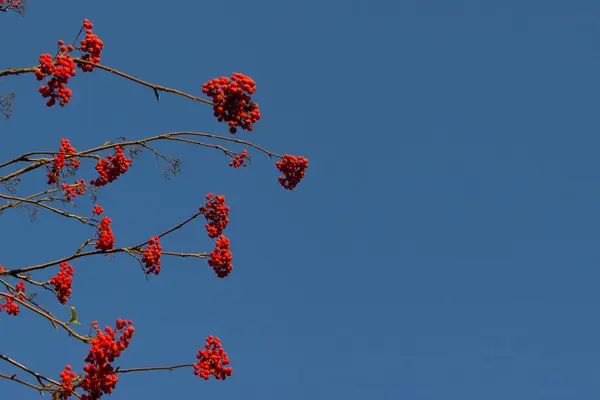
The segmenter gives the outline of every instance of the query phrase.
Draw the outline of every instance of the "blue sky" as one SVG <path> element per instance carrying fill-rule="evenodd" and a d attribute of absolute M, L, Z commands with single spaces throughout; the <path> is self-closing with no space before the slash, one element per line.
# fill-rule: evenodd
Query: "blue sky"
<path fill-rule="evenodd" d="M 101 257 L 76 261 L 73 300 L 84 326 L 95 320 L 106 326 L 119 317 L 132 319 L 138 331 L 119 365 L 127 367 L 192 363 L 207 334 L 221 337 L 235 372 L 226 382 L 200 380 L 189 371 L 122 375 L 112 399 L 146 398 L 299 399 L 597 399 L 600 394 L 599 291 L 600 200 L 598 114 L 600 4 L 595 1 L 305 1 L 297 1 L 155 2 L 130 1 L 108 6 L 103 2 L 30 2 L 26 17 L 2 14 L 2 68 L 34 66 L 40 53 L 54 51 L 56 40 L 74 38 L 82 18 L 89 18 L 105 44 L 101 62 L 149 81 L 197 94 L 205 80 L 241 71 L 257 81 L 256 99 L 263 115 L 254 132 L 238 135 L 277 152 L 308 156 L 307 178 L 291 193 L 279 187 L 273 161 L 256 153 L 250 168 L 232 170 L 218 151 L 166 144 L 159 148 L 183 161 L 182 173 L 168 181 L 161 176 L 150 153 L 135 162 L 128 174 L 99 192 L 98 201 L 112 219 L 118 246 L 141 242 L 195 213 L 207 192 L 224 194 L 232 210 L 226 233 L 232 242 L 234 272 L 220 281 L 203 261 L 164 259 L 161 275 L 145 280 L 134 261 L 121 256 L 108 261 Z M 150 90 L 99 70 L 72 80 L 73 100 L 66 108 L 45 108 L 32 75 L 0 79 L 0 92 L 17 92 L 13 118 L 0 124 L 0 161 L 31 150 L 56 150 L 63 136 L 80 150 L 123 135 L 132 139 L 181 130 L 226 134 L 226 127 L 214 121 L 210 108 L 166 93 L 158 103 Z M 0 266 L 17 267 L 53 260 L 73 251 L 92 233 L 79 224 L 41 212 L 33 224 L 23 212 L 11 210 L 0 217 Z M 67 362 L 80 369 L 88 348 L 24 311 L 18 318 L 0 316 L 0 350 L 47 375 L 57 375 Z M 213 245 L 199 221 L 162 242 L 166 251 L 210 251 Z M 8 381 L 0 381 L 0 397 L 24 399 L 39 395 Z M 25 194 L 45 186 L 43 171 L 25 177 L 19 188 Z M 84 213 L 92 206 L 84 199 L 77 209 Z M 57 305 L 53 310 L 68 319 L 68 311 Z"/>

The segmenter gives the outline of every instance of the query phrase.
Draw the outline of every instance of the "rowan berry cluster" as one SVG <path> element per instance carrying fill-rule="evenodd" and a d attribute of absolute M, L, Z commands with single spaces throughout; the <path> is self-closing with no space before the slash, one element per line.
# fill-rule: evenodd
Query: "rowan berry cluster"
<path fill-rule="evenodd" d="M 205 226 L 206 229 L 210 238 L 215 238 L 222 234 L 223 231 L 226 227 L 229 221 L 228 216 L 231 207 L 225 205 L 225 197 L 221 195 L 218 195 L 213 198 L 213 193 L 206 194 L 206 200 L 209 200 L 205 206 L 200 207 L 199 211 L 203 213 L 208 222 Z"/>
<path fill-rule="evenodd" d="M 18 316 L 16 315 L 18 315 L 20 311 L 19 307 L 17 303 L 14 303 L 12 298 L 6 297 L 8 298 L 5 298 L 6 303 L 2 304 L 0 304 L 0 311 L 5 310 L 8 315 Z"/>
<path fill-rule="evenodd" d="M 13 8 L 17 8 L 23 4 L 24 2 L 24 0 L 0 0 L 0 9 L 7 9 L 12 7 Z"/>
<path fill-rule="evenodd" d="M 21 299 L 23 299 L 23 294 L 25 293 L 26 289 L 25 284 L 22 282 L 20 282 L 16 284 L 15 287 L 17 294 L 19 294 Z"/>
<path fill-rule="evenodd" d="M 208 263 L 213 269 L 219 278 L 223 278 L 227 277 L 230 273 L 232 269 L 232 255 L 230 251 L 230 242 L 228 238 L 222 235 L 216 240 L 216 247 L 214 251 L 210 253 L 210 258 L 208 261 Z"/>
<path fill-rule="evenodd" d="M 59 172 L 64 168 L 66 164 L 65 160 L 67 154 L 76 154 L 77 152 L 75 148 L 71 145 L 68 139 L 61 138 L 61 145 L 59 148 L 59 152 L 53 160 L 52 169 L 47 173 L 48 180 L 48 184 L 54 184 L 59 182 L 60 180 Z M 80 167 L 80 162 L 79 158 L 75 157 L 71 157 L 69 160 L 69 167 L 76 168 Z"/>
<path fill-rule="evenodd" d="M 202 92 L 211 97 L 214 104 L 213 111 L 219 122 L 226 122 L 230 126 L 229 131 L 234 135 L 237 131 L 237 126 L 249 131 L 253 131 L 253 124 L 261 118 L 260 112 L 257 104 L 253 102 L 250 96 L 256 91 L 256 84 L 251 78 L 239 73 L 234 73 L 231 78 L 223 77 L 213 79 L 203 84 L 202 88 Z"/>
<path fill-rule="evenodd" d="M 151 238 L 151 239 L 143 254 L 142 261 L 145 266 L 147 275 L 154 273 L 157 276 L 160 272 L 160 261 L 162 249 L 159 238 L 158 236 Z"/>
<path fill-rule="evenodd" d="M 84 19 L 83 23 L 83 27 L 86 31 L 86 36 L 84 40 L 81 40 L 81 46 L 80 50 L 85 54 L 81 58 L 88 61 L 98 64 L 100 61 L 101 52 L 103 48 L 103 42 L 92 31 L 93 25 L 88 19 Z M 84 72 L 89 72 L 93 70 L 93 66 L 85 64 L 78 64 L 78 67 Z"/>
<path fill-rule="evenodd" d="M 277 168 L 285 175 L 278 178 L 279 182 L 285 189 L 290 190 L 294 189 L 297 185 L 305 176 L 305 170 L 308 166 L 308 159 L 301 156 L 296 157 L 296 156 L 285 154 L 283 160 L 276 163 Z"/>
<path fill-rule="evenodd" d="M 68 185 L 70 184 L 62 184 L 61 187 L 64 191 L 64 194 L 66 201 L 70 201 L 79 195 L 85 194 L 87 187 L 85 180 L 81 179 L 82 180 L 76 180 L 74 184 Z"/>
<path fill-rule="evenodd" d="M 222 346 L 218 337 L 208 336 L 206 339 L 205 349 L 200 349 L 196 357 L 199 361 L 194 365 L 194 374 L 206 380 L 212 375 L 217 379 L 223 380 L 232 375 L 232 368 L 223 366 L 230 364 L 228 357 Z"/>
<path fill-rule="evenodd" d="M 12 315 L 15 316 L 19 314 L 20 310 L 18 304 L 14 302 L 12 298 L 6 296 L 5 301 L 7 301 L 3 304 L 0 304 L 0 313 L 4 309 L 8 315 Z M 23 294 L 24 294 L 26 289 L 24 282 L 20 282 L 15 285 L 16 295 L 22 299 L 24 298 Z"/>
<path fill-rule="evenodd" d="M 98 205 L 94 205 L 92 212 L 94 214 L 100 216 L 104 211 L 102 207 Z"/>
<path fill-rule="evenodd" d="M 115 146 L 115 155 L 110 154 L 105 158 L 100 159 L 95 168 L 100 176 L 95 180 L 91 180 L 90 183 L 95 186 L 100 187 L 112 182 L 127 171 L 131 163 L 131 159 L 126 157 L 123 152 L 123 149 L 119 146 Z"/>
<path fill-rule="evenodd" d="M 70 102 L 72 91 L 65 86 L 69 83 L 69 78 L 76 75 L 75 63 L 70 55 L 58 55 L 53 58 L 50 54 L 41 54 L 39 60 L 40 64 L 39 68 L 35 71 L 36 78 L 40 81 L 49 76 L 53 76 L 44 86 L 40 86 L 38 90 L 41 94 L 43 98 L 50 98 L 46 104 L 49 107 L 55 105 L 58 99 L 60 107 Z M 59 45 L 63 42 L 59 40 Z"/>
<path fill-rule="evenodd" d="M 72 367 L 70 365 L 66 365 L 65 369 L 60 373 L 61 381 L 61 386 L 60 399 L 65 400 L 69 399 L 74 393 L 74 388 L 73 388 L 77 375 L 71 371 Z"/>
<path fill-rule="evenodd" d="M 11 10 L 20 14 L 24 13 L 25 7 L 25 0 L 0 0 L 0 11 L 7 11 Z"/>
<path fill-rule="evenodd" d="M 63 55 L 64 55 L 64 53 L 70 52 L 74 50 L 74 46 L 72 45 L 65 45 L 63 40 L 58 40 L 59 50 L 60 54 Z"/>
<path fill-rule="evenodd" d="M 82 389 L 88 393 L 81 396 L 81 400 L 98 400 L 104 394 L 110 394 L 115 388 L 118 378 L 113 367 L 110 363 L 120 356 L 122 351 L 127 348 L 135 331 L 130 320 L 117 319 L 115 331 L 107 325 L 104 333 L 97 328 L 96 335 L 92 341 L 90 351 L 84 361 L 87 363 L 83 368 L 85 375 L 81 384 Z M 118 340 L 115 340 L 115 335 L 120 333 Z"/>
<path fill-rule="evenodd" d="M 104 216 L 101 221 L 97 229 L 98 233 L 98 239 L 94 248 L 106 251 L 113 249 L 114 245 L 114 236 L 110 225 L 112 221 L 108 216 Z"/>
<path fill-rule="evenodd" d="M 235 155 L 229 165 L 230 166 L 234 168 L 237 168 L 241 166 L 245 166 L 245 162 L 249 159 L 247 150 L 244 150 L 242 153 Z"/>
<path fill-rule="evenodd" d="M 72 266 L 66 263 L 68 262 L 64 262 L 60 264 L 60 269 L 57 275 L 52 277 L 50 280 L 50 284 L 55 287 L 54 288 L 58 300 L 61 304 L 65 304 L 72 293 L 72 277 L 74 274 L 74 270 Z"/>

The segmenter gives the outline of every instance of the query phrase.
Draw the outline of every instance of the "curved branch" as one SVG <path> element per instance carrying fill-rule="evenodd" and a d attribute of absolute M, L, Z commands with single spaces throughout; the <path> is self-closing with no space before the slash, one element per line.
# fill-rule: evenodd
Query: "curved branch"
<path fill-rule="evenodd" d="M 194 364 L 182 364 L 180 365 L 160 367 L 143 367 L 137 368 L 121 369 L 118 366 L 114 373 L 128 373 L 135 372 L 152 371 L 156 371 L 167 370 L 172 371 L 175 369 L 194 367 Z"/>
<path fill-rule="evenodd" d="M 25 307 L 49 320 L 54 324 L 58 325 L 69 333 L 74 337 L 79 340 L 85 343 L 91 343 L 92 337 L 80 335 L 72 329 L 65 323 L 57 319 L 49 314 L 38 309 L 28 304 L 17 296 L 6 293 L 0 292 L 0 296 L 3 297 L 9 298 Z M 0 358 L 2 358 L 1 354 Z"/>
<path fill-rule="evenodd" d="M 33 204 L 38 206 L 49 210 L 55 213 L 65 217 L 75 219 L 87 225 L 92 226 L 96 226 L 88 221 L 92 218 L 77 216 L 79 215 L 69 213 L 55 208 L 43 203 L 43 201 L 52 201 L 49 199 L 31 200 L 24 198 L 15 197 L 13 196 L 0 194 L 0 198 L 2 198 L 10 200 L 14 200 L 16 202 L 6 204 L 0 208 L 0 210 L 16 206 L 23 202 Z"/>
<path fill-rule="evenodd" d="M 162 140 L 185 141 L 196 145 L 215 148 L 226 152 L 235 153 L 223 147 L 190 140 L 182 140 L 181 136 L 202 137 L 225 141 L 245 145 L 255 149 L 271 157 L 282 158 L 284 156 L 272 152 L 249 141 L 211 134 L 205 133 L 185 131 L 173 132 L 154 136 L 139 140 L 133 140 L 116 143 L 107 143 L 103 145 L 76 153 L 65 155 L 65 159 L 84 156 L 104 150 L 110 149 L 120 145 L 122 147 L 134 145 L 142 145 L 148 142 Z M 36 159 L 33 163 L 21 169 L 4 176 L 0 178 L 0 183 L 7 181 L 25 173 L 36 169 L 53 161 L 51 158 Z M 23 156 L 14 159 L 1 165 L 0 168 L 18 162 L 23 161 Z"/>
<path fill-rule="evenodd" d="M 150 88 L 157 92 L 157 91 L 171 93 L 175 94 L 200 102 L 211 105 L 215 105 L 214 103 L 208 100 L 174 89 L 154 84 L 147 82 L 135 77 L 124 73 L 120 71 L 110 67 L 100 64 L 96 64 L 81 58 L 74 58 L 73 61 L 79 64 L 89 65 L 103 70 Z"/>
<path fill-rule="evenodd" d="M 128 247 L 116 248 L 108 250 L 99 250 L 84 252 L 80 252 L 58 260 L 32 266 L 9 270 L 9 269 L 0 270 L 0 276 L 4 275 L 8 275 L 20 278 L 22 274 L 28 273 L 32 271 L 43 269 L 65 262 L 75 259 L 90 256 L 104 254 L 112 254 L 139 250 L 150 242 L 149 240 L 134 246 Z M 186 220 L 178 224 L 172 228 L 158 235 L 159 238 L 163 237 L 179 229 L 204 213 L 199 211 Z"/>

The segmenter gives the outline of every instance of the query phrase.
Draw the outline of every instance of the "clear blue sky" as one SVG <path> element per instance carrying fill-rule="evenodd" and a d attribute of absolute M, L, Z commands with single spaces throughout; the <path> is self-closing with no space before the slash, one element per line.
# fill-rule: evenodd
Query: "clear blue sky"
<path fill-rule="evenodd" d="M 596 1 L 306 1 L 146 2 L 30 2 L 26 18 L 1 14 L 2 68 L 34 66 L 40 53 L 54 51 L 56 39 L 72 40 L 83 18 L 89 18 L 106 45 L 101 62 L 153 82 L 199 94 L 203 81 L 238 71 L 257 81 L 256 98 L 263 115 L 254 132 L 238 135 L 278 152 L 308 156 L 310 164 L 306 179 L 291 193 L 278 186 L 275 166 L 257 153 L 250 168 L 232 170 L 219 152 L 180 146 L 161 146 L 166 153 L 182 157 L 183 172 L 165 181 L 148 153 L 120 180 L 100 191 L 98 201 L 112 219 L 118 246 L 138 243 L 194 213 L 208 191 L 225 195 L 232 209 L 227 235 L 231 238 L 235 269 L 230 277 L 220 281 L 203 261 L 164 258 L 162 275 L 145 280 L 135 262 L 121 255 L 108 262 L 101 257 L 73 262 L 76 271 L 73 300 L 84 326 L 94 319 L 106 326 L 119 317 L 132 319 L 138 331 L 120 364 L 129 367 L 191 362 L 207 334 L 220 335 L 235 372 L 227 382 L 200 380 L 187 370 L 122 376 L 112 399 L 214 398 L 229 399 L 439 399 L 476 400 L 597 399 L 600 395 L 599 339 L 600 221 L 599 134 L 600 4 Z M 0 124 L 0 160 L 31 150 L 56 150 L 60 137 L 68 137 L 78 150 L 124 135 L 135 139 L 181 129 L 226 134 L 226 128 L 214 120 L 209 107 L 167 94 L 157 103 L 151 91 L 99 70 L 72 80 L 73 100 L 65 109 L 44 107 L 33 75 L 1 79 L 0 92 L 17 92 L 14 118 Z M 33 224 L 23 212 L 13 210 L 0 217 L 0 264 L 13 268 L 52 260 L 74 251 L 90 232 L 84 227 L 42 212 Z M 80 368 L 88 348 L 25 312 L 17 318 L 0 315 L 0 349 L 45 374 L 56 376 L 67 362 Z M 165 251 L 211 251 L 212 245 L 200 222 L 164 241 Z M 29 399 L 39 394 L 0 380 L 0 398 Z M 19 189 L 25 194 L 44 186 L 44 174 L 28 174 Z M 67 320 L 67 309 L 52 308 Z"/>

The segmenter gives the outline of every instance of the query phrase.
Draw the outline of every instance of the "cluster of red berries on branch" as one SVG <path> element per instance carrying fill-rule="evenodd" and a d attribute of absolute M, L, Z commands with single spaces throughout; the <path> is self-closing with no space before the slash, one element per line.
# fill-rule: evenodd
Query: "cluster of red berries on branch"
<path fill-rule="evenodd" d="M 61 385 L 60 400 L 67 400 L 73 395 L 74 391 L 74 385 L 77 375 L 71 371 L 72 367 L 70 365 L 66 365 L 65 369 L 60 373 L 61 381 Z"/>
<path fill-rule="evenodd" d="M 62 184 L 61 187 L 64 191 L 65 200 L 70 201 L 79 195 L 85 194 L 87 187 L 85 180 L 81 179 L 82 180 L 76 180 L 74 184 Z"/>
<path fill-rule="evenodd" d="M 160 241 L 158 236 L 152 237 L 143 254 L 142 261 L 145 266 L 147 275 L 154 273 L 157 276 L 160 272 L 160 268 L 162 247 L 160 245 Z"/>
<path fill-rule="evenodd" d="M 0 0 L 0 10 L 3 11 L 9 10 L 11 9 L 15 11 L 21 11 L 24 9 L 25 5 L 25 1 L 23 0 Z"/>
<path fill-rule="evenodd" d="M 206 205 L 199 208 L 199 211 L 203 213 L 208 222 L 205 226 L 206 229 L 210 238 L 215 238 L 222 234 L 223 231 L 226 227 L 229 221 L 228 216 L 231 207 L 225 205 L 225 197 L 222 195 L 218 195 L 213 198 L 213 193 L 206 194 L 206 200 L 209 200 Z"/>
<path fill-rule="evenodd" d="M 69 78 L 76 75 L 75 63 L 70 55 L 58 55 L 54 58 L 49 54 L 41 54 L 39 60 L 40 66 L 35 72 L 36 78 L 40 81 L 49 76 L 53 76 L 44 86 L 40 86 L 39 91 L 43 98 L 50 98 L 46 104 L 49 107 L 55 105 L 58 99 L 60 107 L 70 102 L 72 91 L 65 86 L 69 83 Z"/>
<path fill-rule="evenodd" d="M 194 366 L 194 374 L 206 380 L 212 375 L 217 379 L 223 380 L 232 375 L 232 368 L 223 366 L 230 364 L 230 361 L 222 346 L 218 337 L 208 336 L 206 339 L 205 349 L 199 349 L 197 356 L 198 362 Z"/>
<path fill-rule="evenodd" d="M 17 7 L 25 1 L 21 0 L 0 0 L 0 8 L 11 7 Z"/>
<path fill-rule="evenodd" d="M 94 214 L 100 216 L 104 211 L 102 207 L 98 205 L 94 205 L 92 212 Z"/>
<path fill-rule="evenodd" d="M 61 170 L 65 167 L 66 163 L 66 154 L 76 154 L 77 152 L 75 148 L 71 145 L 68 139 L 61 138 L 61 145 L 59 148 L 59 153 L 53 160 L 52 166 L 51 170 L 47 173 L 48 180 L 48 184 L 54 184 L 59 182 L 60 178 L 59 174 Z M 71 157 L 69 160 L 69 167 L 76 168 L 80 167 L 80 162 L 79 158 L 75 157 Z"/>
<path fill-rule="evenodd" d="M 293 190 L 297 185 L 305 176 L 305 169 L 308 168 L 308 159 L 304 157 L 285 154 L 283 160 L 275 163 L 280 172 L 285 175 L 278 178 L 280 184 L 287 190 Z"/>
<path fill-rule="evenodd" d="M 18 303 L 15 303 L 12 298 L 6 296 L 4 304 L 0 304 L 0 311 L 5 310 L 8 315 L 18 316 L 20 309 Z M 20 282 L 15 286 L 16 294 L 22 299 L 26 289 L 24 282 Z M 0 267 L 0 270 L 2 270 L 2 267 Z"/>
<path fill-rule="evenodd" d="M 25 293 L 26 289 L 24 282 L 20 282 L 16 284 L 15 287 L 17 294 L 20 294 L 20 298 L 23 299 L 23 294 Z"/>
<path fill-rule="evenodd" d="M 97 328 L 96 335 L 92 340 L 90 351 L 85 359 L 86 365 L 82 368 L 86 374 L 83 379 L 80 387 L 88 393 L 81 396 L 82 400 L 99 400 L 103 394 L 111 394 L 119 380 L 111 363 L 122 354 L 120 353 L 127 348 L 135 331 L 131 320 L 116 319 L 116 329 L 106 326 L 104 333 Z M 115 339 L 115 335 L 120 333 L 119 339 Z"/>
<path fill-rule="evenodd" d="M 51 54 L 41 54 L 39 60 L 40 66 L 35 72 L 36 78 L 40 81 L 46 79 L 46 85 L 38 88 L 43 98 L 49 98 L 46 104 L 49 107 L 53 106 L 58 102 L 61 107 L 70 102 L 72 91 L 65 86 L 69 83 L 69 78 L 76 75 L 76 62 L 69 54 L 76 48 L 72 45 L 65 45 L 64 40 L 58 40 L 59 52 L 54 58 Z M 81 46 L 79 49 L 82 54 L 81 59 L 95 63 L 99 63 L 101 52 L 103 48 L 103 42 L 92 32 L 93 24 L 86 19 L 82 22 L 86 33 L 85 39 L 81 40 Z M 79 63 L 77 65 L 83 72 L 92 72 L 93 66 Z M 48 81 L 47 77 L 51 77 Z"/>
<path fill-rule="evenodd" d="M 86 36 L 84 40 L 81 40 L 81 46 L 80 50 L 84 53 L 81 58 L 96 64 L 98 64 L 100 61 L 101 52 L 103 48 L 103 42 L 99 38 L 99 37 L 92 32 L 93 25 L 88 19 L 84 19 L 83 23 L 83 27 L 86 31 Z M 78 64 L 78 67 L 84 72 L 89 72 L 93 70 L 93 66 L 85 64 Z"/>
<path fill-rule="evenodd" d="M 60 269 L 57 275 L 52 277 L 50 280 L 50 284 L 55 287 L 54 288 L 58 300 L 61 304 L 65 304 L 72 293 L 72 277 L 74 274 L 74 270 L 72 266 L 66 263 L 68 262 L 64 262 L 60 264 Z"/>
<path fill-rule="evenodd" d="M 91 180 L 90 183 L 94 186 L 100 187 L 112 182 L 127 171 L 131 164 L 131 158 L 127 158 L 124 154 L 123 149 L 119 146 L 114 146 L 115 154 L 110 154 L 105 158 L 100 159 L 95 168 L 100 176 L 95 180 Z"/>
<path fill-rule="evenodd" d="M 230 242 L 228 238 L 222 235 L 216 240 L 216 247 L 214 251 L 210 253 L 210 258 L 208 261 L 209 266 L 211 266 L 219 278 L 225 278 L 231 273 L 232 269 L 232 255 L 230 251 Z"/>
<path fill-rule="evenodd" d="M 110 225 L 112 221 L 108 216 L 104 216 L 101 221 L 97 229 L 98 233 L 98 238 L 96 242 L 95 248 L 106 251 L 113 249 L 115 239 Z"/>
<path fill-rule="evenodd" d="M 0 311 L 5 310 L 8 315 L 18 316 L 20 309 L 17 303 L 13 302 L 13 299 L 7 297 L 4 304 L 0 304 Z"/>
<path fill-rule="evenodd" d="M 253 102 L 250 96 L 256 91 L 256 83 L 250 78 L 240 73 L 234 73 L 231 78 L 223 77 L 213 79 L 203 84 L 202 88 L 202 92 L 212 98 L 214 114 L 218 121 L 228 123 L 230 133 L 235 134 L 238 126 L 247 131 L 253 131 L 253 124 L 261 118 L 260 112 L 257 104 Z"/>
<path fill-rule="evenodd" d="M 245 162 L 250 159 L 247 150 L 242 151 L 244 152 L 238 154 L 234 156 L 232 160 L 229 164 L 230 167 L 237 168 L 243 166 L 245 166 Z"/>

